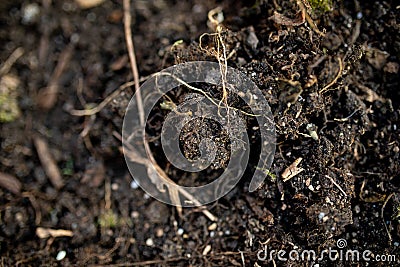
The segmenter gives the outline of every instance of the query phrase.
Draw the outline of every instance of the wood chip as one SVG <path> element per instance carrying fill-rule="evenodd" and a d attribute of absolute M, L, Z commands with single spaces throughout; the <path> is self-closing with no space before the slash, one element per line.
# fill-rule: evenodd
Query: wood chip
<path fill-rule="evenodd" d="M 295 176 L 305 170 L 302 168 L 297 167 L 300 163 L 302 160 L 302 158 L 300 157 L 296 159 L 290 166 L 286 168 L 282 174 L 283 181 L 285 182 L 289 180 Z"/>
<path fill-rule="evenodd" d="M 22 185 L 20 181 L 15 177 L 11 175 L 4 173 L 0 172 L 0 186 L 4 188 L 17 195 L 19 195 L 21 192 Z"/>
<path fill-rule="evenodd" d="M 50 152 L 47 142 L 42 138 L 38 136 L 34 136 L 33 140 L 40 160 L 46 174 L 50 180 L 50 181 L 55 188 L 58 189 L 62 188 L 64 185 L 59 169 L 51 153 Z"/>
<path fill-rule="evenodd" d="M 211 245 L 207 245 L 204 249 L 202 253 L 203 256 L 207 255 L 211 250 L 212 246 L 211 248 Z"/>
<path fill-rule="evenodd" d="M 73 232 L 69 230 L 59 229 L 52 229 L 48 228 L 38 227 L 36 230 L 36 235 L 40 238 L 42 239 L 50 237 L 71 237 L 73 236 Z"/>

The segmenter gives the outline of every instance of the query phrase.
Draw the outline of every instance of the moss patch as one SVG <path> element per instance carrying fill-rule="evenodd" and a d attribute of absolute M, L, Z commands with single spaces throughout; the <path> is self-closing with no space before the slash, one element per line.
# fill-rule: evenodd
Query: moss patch
<path fill-rule="evenodd" d="M 0 123 L 11 122 L 18 118 L 20 115 L 20 110 L 18 106 L 16 89 L 19 84 L 19 79 L 11 75 L 6 75 L 1 77 L 0 84 Z"/>

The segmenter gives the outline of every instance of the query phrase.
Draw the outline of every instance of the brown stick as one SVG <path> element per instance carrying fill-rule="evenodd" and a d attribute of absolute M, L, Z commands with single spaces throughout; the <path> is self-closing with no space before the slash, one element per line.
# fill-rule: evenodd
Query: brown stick
<path fill-rule="evenodd" d="M 2 187 L 17 195 L 19 195 L 21 192 L 22 185 L 20 181 L 15 177 L 9 174 L 4 173 L 0 172 L 0 187 Z"/>
<path fill-rule="evenodd" d="M 64 185 L 64 183 L 58 167 L 51 153 L 50 152 L 47 142 L 42 138 L 38 136 L 34 136 L 33 139 L 39 158 L 46 174 L 55 188 L 58 189 L 62 188 Z"/>

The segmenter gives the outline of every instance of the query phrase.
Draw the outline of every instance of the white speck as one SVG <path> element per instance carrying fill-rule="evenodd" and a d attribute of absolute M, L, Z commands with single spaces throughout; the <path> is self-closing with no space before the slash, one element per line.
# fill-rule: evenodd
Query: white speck
<path fill-rule="evenodd" d="M 210 235 L 211 239 L 212 238 L 215 236 L 215 232 L 213 231 L 211 231 L 209 235 Z"/>
<path fill-rule="evenodd" d="M 363 16 L 362 12 L 358 12 L 357 15 L 357 19 L 361 19 Z"/>
<path fill-rule="evenodd" d="M 307 188 L 311 191 L 314 191 L 314 189 L 313 185 L 311 185 Z"/>
<path fill-rule="evenodd" d="M 119 189 L 119 185 L 116 183 L 112 183 L 111 186 L 111 188 L 113 191 L 117 191 Z"/>
<path fill-rule="evenodd" d="M 230 230 L 226 230 L 225 233 L 225 235 L 230 235 Z"/>
<path fill-rule="evenodd" d="M 179 235 L 182 235 L 184 232 L 185 231 L 181 228 L 180 227 L 177 231 L 178 236 Z"/>
<path fill-rule="evenodd" d="M 135 180 L 134 180 L 130 183 L 130 187 L 133 189 L 137 189 L 139 186 Z"/>
<path fill-rule="evenodd" d="M 360 213 L 361 210 L 359 205 L 357 205 L 354 207 L 355 213 L 358 213 L 356 214 Z"/>
<path fill-rule="evenodd" d="M 319 220 L 321 220 L 325 217 L 325 213 L 323 212 L 321 212 L 318 216 Z"/>
<path fill-rule="evenodd" d="M 149 195 L 145 193 L 143 197 L 145 198 L 143 199 L 147 199 L 146 200 L 150 198 L 150 196 Z"/>
<path fill-rule="evenodd" d="M 150 238 L 148 238 L 145 243 L 146 243 L 146 245 L 151 247 L 152 246 L 154 245 L 154 241 Z"/>
<path fill-rule="evenodd" d="M 39 15 L 40 11 L 39 5 L 35 3 L 33 3 L 28 5 L 23 9 L 22 16 L 22 21 L 24 24 L 28 24 L 32 23 L 36 21 Z"/>
<path fill-rule="evenodd" d="M 131 217 L 135 219 L 139 218 L 139 214 L 140 216 L 139 212 L 135 211 L 132 211 L 131 213 Z"/>
<path fill-rule="evenodd" d="M 256 100 L 258 99 L 258 96 L 257 95 L 253 95 L 253 99 Z"/>
<path fill-rule="evenodd" d="M 64 259 L 66 255 L 66 251 L 62 250 L 63 251 L 59 251 L 56 257 L 56 260 L 59 261 L 63 260 Z"/>
<path fill-rule="evenodd" d="M 257 76 L 256 75 L 256 73 L 254 72 L 250 75 L 253 77 Z"/>
<path fill-rule="evenodd" d="M 72 44 L 73 42 L 74 44 L 78 43 L 78 42 L 80 38 L 79 34 L 75 33 L 73 34 L 72 34 L 70 39 Z"/>
<path fill-rule="evenodd" d="M 396 131 L 397 129 L 397 125 L 395 124 L 393 124 L 393 130 Z"/>
<path fill-rule="evenodd" d="M 394 246 L 398 247 L 400 245 L 399 242 L 394 242 Z"/>

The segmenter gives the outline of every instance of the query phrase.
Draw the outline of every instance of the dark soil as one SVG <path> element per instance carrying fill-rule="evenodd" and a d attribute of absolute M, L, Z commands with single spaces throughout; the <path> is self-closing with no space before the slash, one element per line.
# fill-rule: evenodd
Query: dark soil
<path fill-rule="evenodd" d="M 372 259 L 380 255 L 395 255 L 397 260 L 390 262 L 369 262 L 370 266 L 400 266 L 400 260 L 400 75 L 400 7 L 397 1 L 333 1 L 331 11 L 317 6 L 308 12 L 320 31 L 326 31 L 324 38 L 307 22 L 298 24 L 300 7 L 293 1 L 206 1 L 139 0 L 132 3 L 133 35 L 141 82 L 149 75 L 174 64 L 197 60 L 218 61 L 212 54 L 213 39 L 203 39 L 210 53 L 200 50 L 199 37 L 204 33 L 213 31 L 207 17 L 208 12 L 219 5 L 224 10 L 223 37 L 228 51 L 233 52 L 227 63 L 247 74 L 263 92 L 273 111 L 277 133 L 277 149 L 268 179 L 256 192 L 248 193 L 253 164 L 236 187 L 226 196 L 206 207 L 219 219 L 214 224 L 197 208 L 184 208 L 181 218 L 175 208 L 152 199 L 133 183 L 120 150 L 121 143 L 118 139 L 127 102 L 132 97 L 133 87 L 124 91 L 96 115 L 81 117 L 68 113 L 72 108 L 81 109 L 100 102 L 132 77 L 125 42 L 122 1 L 109 1 L 84 11 L 73 1 L 5 1 L 0 4 L 0 60 L 4 63 L 17 48 L 23 48 L 24 54 L 0 75 L 2 97 L 0 111 L 13 108 L 12 101 L 17 100 L 19 116 L 2 118 L 0 137 L 0 240 L 1 266 L 77 266 L 96 265 L 119 266 L 275 266 L 315 266 L 313 261 L 260 261 L 256 253 L 267 245 L 269 250 L 313 249 L 319 252 L 330 247 L 335 248 L 337 239 L 346 239 L 348 249 L 373 252 Z M 205 135 L 219 141 L 219 157 L 208 170 L 193 176 L 171 168 L 158 149 L 160 128 L 168 110 L 159 107 L 154 109 L 152 120 L 147 124 L 152 148 L 161 167 L 177 181 L 198 185 L 216 178 L 229 160 L 229 141 L 214 122 L 208 121 L 202 126 L 198 120 L 185 128 L 181 136 L 182 150 L 188 158 L 198 158 L 198 144 Z M 303 159 L 297 167 L 304 170 L 284 183 L 282 174 L 298 157 Z M 252 140 L 252 157 L 257 157 L 258 134 L 253 120 L 247 119 Z M 366 266 L 368 262 L 328 261 L 326 257 L 319 266 Z M 72 236 L 41 236 L 41 228 L 72 231 Z M 191 91 L 182 88 L 170 96 L 178 103 Z M 54 161 L 61 172 L 61 185 L 54 180 L 57 175 L 47 169 Z M 220 99 L 222 91 L 218 88 L 204 85 L 203 89 Z M 47 156 L 37 146 L 36 138 L 43 138 L 49 150 Z M 294 21 L 296 25 L 278 20 L 275 11 Z M 30 15 L 31 9 L 39 11 L 38 15 Z"/>

